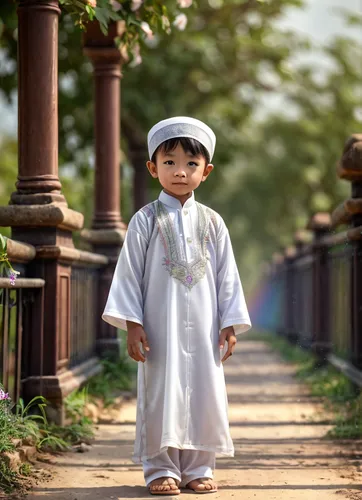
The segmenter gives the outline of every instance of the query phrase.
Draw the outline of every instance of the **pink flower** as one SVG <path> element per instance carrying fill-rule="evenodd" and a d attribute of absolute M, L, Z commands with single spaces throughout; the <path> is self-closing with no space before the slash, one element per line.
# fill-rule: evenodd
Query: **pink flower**
<path fill-rule="evenodd" d="M 133 67 L 140 65 L 142 62 L 142 58 L 140 54 L 140 45 L 137 43 L 134 47 L 132 51 L 133 58 L 132 62 L 130 66 Z"/>
<path fill-rule="evenodd" d="M 95 8 L 97 7 L 97 0 L 87 0 L 87 3 L 90 7 Z"/>
<path fill-rule="evenodd" d="M 1 388 L 0 391 L 0 400 L 5 400 L 9 399 L 9 394 L 4 392 Z"/>
<path fill-rule="evenodd" d="M 131 9 L 133 12 L 138 10 L 141 6 L 143 2 L 143 0 L 132 0 L 131 7 Z"/>
<path fill-rule="evenodd" d="M 171 33 L 170 25 L 170 21 L 167 16 L 163 15 L 164 16 L 161 16 L 162 27 L 168 35 L 169 34 Z"/>
<path fill-rule="evenodd" d="M 186 28 L 187 22 L 187 17 L 184 13 L 177 15 L 175 19 L 173 24 L 178 30 L 182 31 Z"/>
<path fill-rule="evenodd" d="M 145 32 L 147 39 L 152 39 L 154 35 L 153 36 L 153 32 L 150 27 L 148 23 L 146 22 L 142 22 L 141 25 L 142 30 Z"/>
<path fill-rule="evenodd" d="M 180 8 L 188 8 L 192 5 L 193 1 L 194 0 L 177 0 L 177 2 Z"/>
<path fill-rule="evenodd" d="M 120 3 L 116 0 L 110 0 L 110 5 L 111 3 L 112 9 L 116 12 L 117 12 L 122 8 Z"/>

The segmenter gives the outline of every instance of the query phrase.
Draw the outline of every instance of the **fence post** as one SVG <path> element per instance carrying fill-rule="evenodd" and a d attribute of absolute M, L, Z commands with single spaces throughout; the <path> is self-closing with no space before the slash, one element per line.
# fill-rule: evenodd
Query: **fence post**
<path fill-rule="evenodd" d="M 296 249 L 294 246 L 290 246 L 285 249 L 284 255 L 285 275 L 285 302 L 284 300 L 286 329 L 285 333 L 287 338 L 290 342 L 295 344 L 298 340 L 298 334 L 295 323 L 294 312 L 294 306 L 296 299 L 295 272 L 294 263 L 296 256 Z"/>
<path fill-rule="evenodd" d="M 327 258 L 328 256 L 328 247 L 324 245 L 322 239 L 330 231 L 331 223 L 331 217 L 329 213 L 317 213 L 311 217 L 307 226 L 313 233 L 314 237 L 312 246 L 313 256 L 313 309 L 312 313 L 313 319 L 313 333 L 312 348 L 317 357 L 317 364 L 322 367 L 327 361 L 327 355 L 331 350 L 330 327 L 329 323 L 330 313 L 330 278 Z"/>
<path fill-rule="evenodd" d="M 283 281 L 283 270 L 284 256 L 279 252 L 275 252 L 272 256 L 272 262 L 270 268 L 270 273 L 269 280 L 273 280 L 273 290 L 271 296 L 269 300 L 272 300 L 273 305 L 272 312 L 274 314 L 273 323 L 273 328 L 277 334 L 282 336 L 286 334 L 285 325 L 284 301 L 285 293 L 285 289 L 284 291 L 285 284 Z M 277 300 L 277 303 L 274 301 Z"/>
<path fill-rule="evenodd" d="M 307 349 L 311 348 L 312 338 L 312 324 L 310 315 L 312 314 L 312 297 L 311 293 L 312 283 L 312 265 L 304 260 L 310 255 L 310 244 L 312 237 L 311 233 L 305 229 L 298 229 L 294 235 L 294 242 L 296 250 L 295 266 L 295 289 L 294 316 L 295 326 L 298 337 L 298 345 Z"/>
<path fill-rule="evenodd" d="M 335 211 L 340 218 L 342 211 L 345 215 L 346 220 L 350 222 L 351 228 L 349 232 L 349 236 L 351 240 L 355 240 L 353 243 L 353 252 L 351 270 L 351 292 L 352 296 L 351 313 L 351 361 L 357 368 L 362 369 L 362 241 L 361 237 L 362 225 L 362 134 L 353 134 L 347 141 L 344 147 L 341 160 L 338 162 L 337 171 L 339 177 L 346 180 L 350 181 L 352 185 L 352 197 L 344 203 L 339 211 Z"/>

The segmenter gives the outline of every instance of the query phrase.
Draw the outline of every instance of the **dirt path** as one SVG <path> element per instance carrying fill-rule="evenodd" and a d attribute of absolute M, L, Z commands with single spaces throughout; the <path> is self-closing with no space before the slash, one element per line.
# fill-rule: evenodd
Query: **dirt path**
<path fill-rule="evenodd" d="M 354 443 L 350 446 L 320 440 L 329 427 L 321 421 L 318 411 L 318 405 L 292 377 L 293 369 L 283 364 L 277 356 L 265 344 L 252 341 L 243 341 L 238 344 L 238 351 L 225 366 L 230 404 L 230 423 L 236 451 L 235 459 L 219 459 L 216 474 L 221 490 L 211 498 L 253 500 L 326 500 L 339 499 L 362 500 L 362 443 Z M 57 464 L 51 467 L 55 477 L 48 482 L 41 484 L 28 496 L 28 500 L 38 500 L 45 497 L 54 500 L 96 500 L 134 498 L 138 499 L 151 498 L 144 487 L 141 468 L 130 461 L 133 444 L 135 415 L 135 406 L 132 402 L 123 407 L 120 424 L 99 426 L 96 442 L 89 453 L 68 453 L 56 459 Z M 181 497 L 192 500 L 203 496 L 182 492 Z"/>

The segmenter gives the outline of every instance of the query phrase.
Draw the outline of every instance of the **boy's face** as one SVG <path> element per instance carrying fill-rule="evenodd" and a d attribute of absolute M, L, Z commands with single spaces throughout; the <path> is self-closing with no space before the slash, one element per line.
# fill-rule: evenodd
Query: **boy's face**
<path fill-rule="evenodd" d="M 209 174 L 214 168 L 212 164 L 207 164 L 205 159 L 202 155 L 194 156 L 189 152 L 185 152 L 179 143 L 176 148 L 172 151 L 165 153 L 162 149 L 157 152 L 156 159 L 156 164 L 151 161 L 147 161 L 147 167 L 153 177 L 158 178 L 165 192 L 179 199 L 183 203 L 200 184 L 201 182 L 205 181 Z"/>

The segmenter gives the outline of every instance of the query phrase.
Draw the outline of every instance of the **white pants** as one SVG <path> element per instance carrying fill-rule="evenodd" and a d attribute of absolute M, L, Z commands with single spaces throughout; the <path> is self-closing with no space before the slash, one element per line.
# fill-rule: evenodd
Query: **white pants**
<path fill-rule="evenodd" d="M 168 449 L 155 457 L 142 462 L 147 487 L 152 481 L 161 477 L 170 477 L 182 482 L 179 486 L 185 486 L 192 480 L 200 478 L 213 478 L 213 471 L 215 468 L 215 453 L 195 450 L 182 450 L 170 447 Z"/>

